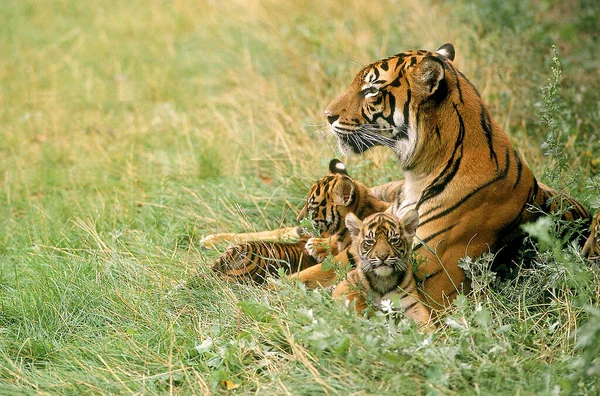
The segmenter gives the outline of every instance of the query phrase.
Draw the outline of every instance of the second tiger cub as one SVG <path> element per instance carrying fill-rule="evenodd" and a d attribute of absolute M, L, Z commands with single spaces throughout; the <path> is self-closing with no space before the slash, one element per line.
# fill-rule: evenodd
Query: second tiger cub
<path fill-rule="evenodd" d="M 361 313 L 367 306 L 366 299 L 370 299 L 373 305 L 380 308 L 382 300 L 388 300 L 395 296 L 399 296 L 401 305 L 407 316 L 413 319 L 427 331 L 436 329 L 430 321 L 431 311 L 423 304 L 414 279 L 411 258 L 413 238 L 419 222 L 418 212 L 410 209 L 401 220 L 389 213 L 376 213 L 366 218 L 363 222 L 351 213 L 347 214 L 345 221 L 346 225 L 352 236 L 352 243 L 351 248 L 358 258 L 357 268 L 349 273 L 346 279 L 336 287 L 333 293 L 333 297 L 339 299 L 343 296 L 350 301 L 354 301 L 357 313 Z"/>

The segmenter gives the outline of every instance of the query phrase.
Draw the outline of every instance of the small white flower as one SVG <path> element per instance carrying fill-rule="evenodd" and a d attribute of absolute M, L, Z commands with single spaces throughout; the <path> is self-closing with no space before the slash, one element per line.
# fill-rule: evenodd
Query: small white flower
<path fill-rule="evenodd" d="M 393 302 L 389 299 L 385 299 L 387 300 L 381 300 L 380 306 L 382 311 L 385 313 L 389 313 L 393 312 Z"/>
<path fill-rule="evenodd" d="M 459 322 L 456 319 L 449 317 L 446 320 L 446 324 L 450 327 L 454 329 L 457 329 L 462 330 L 466 328 L 463 324 Z"/>
<path fill-rule="evenodd" d="M 203 341 L 200 345 L 196 345 L 195 347 L 196 351 L 200 354 L 210 351 L 213 347 L 213 342 L 211 338 L 207 338 L 207 339 Z"/>

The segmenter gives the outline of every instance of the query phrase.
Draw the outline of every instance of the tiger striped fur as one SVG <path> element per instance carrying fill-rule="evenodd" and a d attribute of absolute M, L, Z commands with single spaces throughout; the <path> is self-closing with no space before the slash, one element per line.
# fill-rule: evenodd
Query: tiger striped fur
<path fill-rule="evenodd" d="M 406 315 L 413 319 L 428 331 L 432 331 L 436 328 L 431 321 L 431 312 L 422 302 L 423 297 L 419 293 L 413 274 L 413 270 L 411 258 L 413 238 L 418 224 L 418 211 L 410 210 L 400 219 L 388 213 L 377 213 L 366 218 L 363 222 L 351 213 L 346 216 L 346 225 L 353 238 L 351 249 L 358 259 L 356 268 L 348 273 L 347 278 L 336 287 L 333 292 L 333 298 L 337 299 L 344 298 L 350 302 L 355 301 L 355 310 L 359 314 L 367 307 L 366 300 L 369 299 L 376 308 L 380 308 L 382 301 L 398 297 L 402 308 Z"/>
<path fill-rule="evenodd" d="M 416 274 L 428 304 L 437 309 L 447 306 L 458 294 L 470 291 L 470 285 L 458 263 L 465 256 L 476 257 L 486 252 L 518 250 L 521 224 L 534 220 L 540 215 L 532 207 L 548 207 L 546 198 L 556 193 L 538 182 L 507 136 L 492 118 L 476 88 L 453 64 L 455 53 L 452 44 L 445 44 L 434 53 L 423 50 L 404 52 L 368 65 L 360 71 L 346 91 L 326 107 L 325 114 L 341 149 L 347 153 L 361 153 L 373 146 L 381 145 L 390 147 L 396 153 L 399 165 L 404 171 L 405 182 L 401 199 L 397 199 L 389 211 L 397 215 L 411 209 L 417 210 L 421 220 L 416 233 L 415 250 L 421 262 Z M 587 210 L 570 198 L 571 208 L 565 216 L 571 219 L 590 219 Z M 298 278 L 309 285 L 320 279 L 315 266 L 298 273 Z"/>
<path fill-rule="evenodd" d="M 295 243 L 269 242 L 254 241 L 232 246 L 215 261 L 212 269 L 230 279 L 239 281 L 250 280 L 257 284 L 263 284 L 266 280 L 268 275 L 277 275 L 279 269 L 283 267 L 285 274 L 291 274 L 316 264 L 316 260 L 305 250 L 306 237 Z"/>
<path fill-rule="evenodd" d="M 585 244 L 582 252 L 584 256 L 592 260 L 596 260 L 600 262 L 600 213 L 597 213 L 594 218 L 592 223 L 590 235 Z"/>
<path fill-rule="evenodd" d="M 367 186 L 351 178 L 341 162 L 335 159 L 329 163 L 330 174 L 319 179 L 309 190 L 304 207 L 299 212 L 298 221 L 310 216 L 313 229 L 320 231 L 320 238 L 309 238 L 305 236 L 297 243 L 291 244 L 269 241 L 251 241 L 231 247 L 215 262 L 213 269 L 231 278 L 244 279 L 251 279 L 261 284 L 266 274 L 275 273 L 278 267 L 283 265 L 287 273 L 293 273 L 298 269 L 304 269 L 323 260 L 327 255 L 332 254 L 339 260 L 352 263 L 354 258 L 348 255 L 347 249 L 352 239 L 345 226 L 344 219 L 347 213 L 354 213 L 361 218 L 388 209 L 391 204 L 375 197 Z M 397 195 L 399 183 L 390 183 L 380 190 L 382 194 Z M 324 273 L 324 277 L 335 278 L 334 270 Z M 305 261 L 298 262 L 300 258 Z"/>

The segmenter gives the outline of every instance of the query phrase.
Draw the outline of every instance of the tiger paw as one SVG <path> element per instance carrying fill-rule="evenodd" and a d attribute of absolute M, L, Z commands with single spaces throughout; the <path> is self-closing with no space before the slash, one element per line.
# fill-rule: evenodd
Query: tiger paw
<path fill-rule="evenodd" d="M 319 263 L 323 262 L 330 253 L 330 242 L 328 238 L 320 238 L 314 237 L 307 240 L 305 247 L 308 253 Z"/>

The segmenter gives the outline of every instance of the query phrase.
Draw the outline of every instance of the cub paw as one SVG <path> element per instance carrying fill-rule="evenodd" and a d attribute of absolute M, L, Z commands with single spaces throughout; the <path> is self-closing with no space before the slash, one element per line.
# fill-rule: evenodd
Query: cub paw
<path fill-rule="evenodd" d="M 330 246 L 329 239 L 325 238 L 318 238 L 314 237 L 307 240 L 305 247 L 309 254 L 319 263 L 323 262 L 326 257 L 330 254 Z"/>

